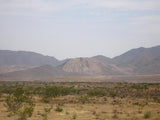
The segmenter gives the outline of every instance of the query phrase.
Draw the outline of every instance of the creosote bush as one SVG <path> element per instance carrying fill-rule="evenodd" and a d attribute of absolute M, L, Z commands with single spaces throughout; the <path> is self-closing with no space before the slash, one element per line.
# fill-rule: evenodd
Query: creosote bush
<path fill-rule="evenodd" d="M 109 94 L 110 97 L 115 98 L 117 95 L 118 94 L 114 91 L 110 91 Z"/>
<path fill-rule="evenodd" d="M 50 103 L 50 102 L 52 99 L 54 97 L 67 95 L 71 93 L 71 89 L 69 88 L 59 87 L 55 86 L 51 87 L 47 86 L 44 88 L 39 90 L 42 90 L 42 97 L 41 101 L 45 103 Z"/>
<path fill-rule="evenodd" d="M 146 119 L 149 119 L 151 116 L 151 112 L 147 111 L 149 112 L 145 112 L 144 115 L 145 120 Z"/>
<path fill-rule="evenodd" d="M 77 117 L 77 114 L 75 112 L 72 117 L 74 119 L 78 118 Z"/>
<path fill-rule="evenodd" d="M 106 94 L 104 91 L 100 90 L 92 90 L 87 93 L 89 96 L 105 96 Z"/>
<path fill-rule="evenodd" d="M 89 103 L 90 102 L 87 95 L 83 95 L 83 96 L 78 97 L 78 101 L 84 104 L 87 103 Z"/>
<path fill-rule="evenodd" d="M 57 105 L 55 109 L 55 111 L 60 112 L 64 111 L 63 110 L 60 105 Z"/>
<path fill-rule="evenodd" d="M 18 120 L 28 120 L 26 119 L 32 116 L 33 109 L 34 111 L 34 106 L 35 106 L 33 102 L 32 97 L 31 95 L 26 94 L 25 90 L 21 87 L 19 87 L 15 89 L 11 94 L 6 97 L 5 101 L 5 105 L 7 108 L 7 109 L 11 115 L 15 115 L 18 116 Z"/>
<path fill-rule="evenodd" d="M 52 109 L 53 107 L 53 105 L 51 105 L 51 106 L 47 108 L 48 107 L 44 108 L 44 113 L 40 115 L 43 117 L 43 120 L 48 120 L 48 115 Z"/>
<path fill-rule="evenodd" d="M 44 90 L 42 94 L 46 97 L 52 97 L 61 96 L 68 95 L 71 91 L 71 89 L 70 88 L 60 87 L 54 86 L 52 87 L 48 87 L 44 88 Z"/>

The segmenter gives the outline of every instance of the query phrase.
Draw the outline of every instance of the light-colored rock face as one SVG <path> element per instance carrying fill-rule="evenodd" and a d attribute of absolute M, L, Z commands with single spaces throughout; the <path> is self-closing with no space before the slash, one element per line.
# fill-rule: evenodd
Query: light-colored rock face
<path fill-rule="evenodd" d="M 63 65 L 62 69 L 67 72 L 76 73 L 90 75 L 95 75 L 99 74 L 97 75 L 113 74 L 117 74 L 121 72 L 122 72 L 117 66 L 113 65 L 108 65 L 101 62 L 96 59 L 92 58 L 74 58 L 76 59 L 72 59 L 68 61 L 68 62 Z"/>
<path fill-rule="evenodd" d="M 100 73 L 102 72 L 102 68 L 101 67 L 106 65 L 102 63 L 101 62 L 91 58 L 75 58 L 77 59 L 72 59 L 67 62 L 63 67 L 63 70 L 67 72 L 73 72 L 81 74 L 95 74 Z"/>

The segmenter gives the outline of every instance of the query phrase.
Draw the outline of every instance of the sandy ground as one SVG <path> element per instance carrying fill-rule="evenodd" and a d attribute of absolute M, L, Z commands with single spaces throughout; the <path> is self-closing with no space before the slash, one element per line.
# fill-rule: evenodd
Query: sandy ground
<path fill-rule="evenodd" d="M 142 99 L 137 99 L 123 98 L 125 99 L 116 98 L 100 97 L 96 98 L 98 97 L 90 98 L 98 101 L 94 103 L 93 102 L 83 104 L 76 101 L 77 100 L 77 96 L 66 96 L 65 97 L 60 97 L 53 99 L 53 102 L 48 104 L 39 102 L 37 100 L 36 104 L 32 117 L 27 120 L 75 120 L 73 119 L 80 120 L 144 120 L 144 114 L 149 111 L 151 112 L 151 116 L 147 119 L 150 120 L 159 120 L 160 118 L 160 104 L 158 103 L 150 102 L 146 102 L 148 103 L 145 107 L 140 107 L 132 104 L 136 102 L 142 103 L 146 100 Z M 9 113 L 8 113 L 6 108 L 5 107 L 1 97 L 0 108 L 0 120 L 14 120 L 18 119 L 14 116 L 9 116 Z M 60 112 L 56 111 L 57 103 L 54 103 L 54 100 L 59 102 L 60 103 L 64 102 L 65 101 L 67 97 L 70 99 L 69 97 L 72 97 L 73 103 L 66 103 L 60 106 L 63 110 Z M 44 114 L 44 108 L 50 108 L 53 104 L 53 107 L 49 113 L 48 112 L 47 117 L 46 119 L 41 115 Z"/>

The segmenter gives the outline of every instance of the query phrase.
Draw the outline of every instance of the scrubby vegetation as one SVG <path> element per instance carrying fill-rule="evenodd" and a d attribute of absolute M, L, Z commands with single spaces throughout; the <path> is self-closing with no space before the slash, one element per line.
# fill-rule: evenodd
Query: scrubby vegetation
<path fill-rule="evenodd" d="M 106 94 L 106 92 L 102 90 L 92 90 L 87 93 L 89 96 L 105 96 Z"/>
<path fill-rule="evenodd" d="M 22 87 L 18 87 L 14 89 L 13 90 L 13 91 L 9 93 L 6 97 L 5 101 L 5 105 L 7 109 L 11 116 L 12 115 L 17 115 L 18 119 L 19 120 L 27 120 L 27 118 L 32 116 L 32 113 L 34 108 L 34 104 L 32 98 L 32 96 L 28 94 L 27 93 Z"/>
<path fill-rule="evenodd" d="M 151 112 L 145 112 L 144 114 L 144 118 L 147 119 L 149 119 L 151 116 Z"/>
<path fill-rule="evenodd" d="M 147 119 L 155 119 L 160 118 L 160 84 L 156 83 L 123 83 L 64 83 L 30 82 L 0 82 L 0 114 L 5 116 L 0 116 L 0 119 L 15 120 L 25 120 L 29 119 L 32 120 L 32 118 L 37 117 L 36 119 L 49 120 L 52 118 L 51 115 L 53 115 L 55 119 L 59 117 L 64 117 L 61 119 L 76 119 L 83 120 L 86 116 L 88 120 L 92 120 L 96 119 L 100 120 L 105 119 L 114 119 L 123 120 L 124 118 L 130 120 L 131 118 L 136 119 L 142 119 L 140 120 Z M 153 112 L 145 112 L 148 110 Z M 61 114 L 62 116 L 58 116 Z"/>
<path fill-rule="evenodd" d="M 53 107 L 52 104 L 51 106 L 47 108 L 47 107 L 44 108 L 44 112 L 40 115 L 43 117 L 43 120 L 48 120 L 48 115 L 51 111 Z"/>

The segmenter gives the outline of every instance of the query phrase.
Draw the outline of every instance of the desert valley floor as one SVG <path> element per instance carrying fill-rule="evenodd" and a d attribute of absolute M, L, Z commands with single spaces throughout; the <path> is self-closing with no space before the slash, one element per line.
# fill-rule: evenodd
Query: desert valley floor
<path fill-rule="evenodd" d="M 92 78 L 79 78 L 80 82 L 73 82 L 70 77 L 71 82 L 48 82 L 32 81 L 28 82 L 6 81 L 0 81 L 0 120 L 146 120 L 159 120 L 160 116 L 160 83 L 142 83 L 145 81 L 131 83 L 127 82 L 96 82 L 97 78 L 93 78 L 96 80 L 93 82 L 82 82 L 82 80 L 90 79 Z M 153 79 L 158 81 L 158 77 Z M 62 81 L 66 78 L 62 78 L 60 80 Z"/>

